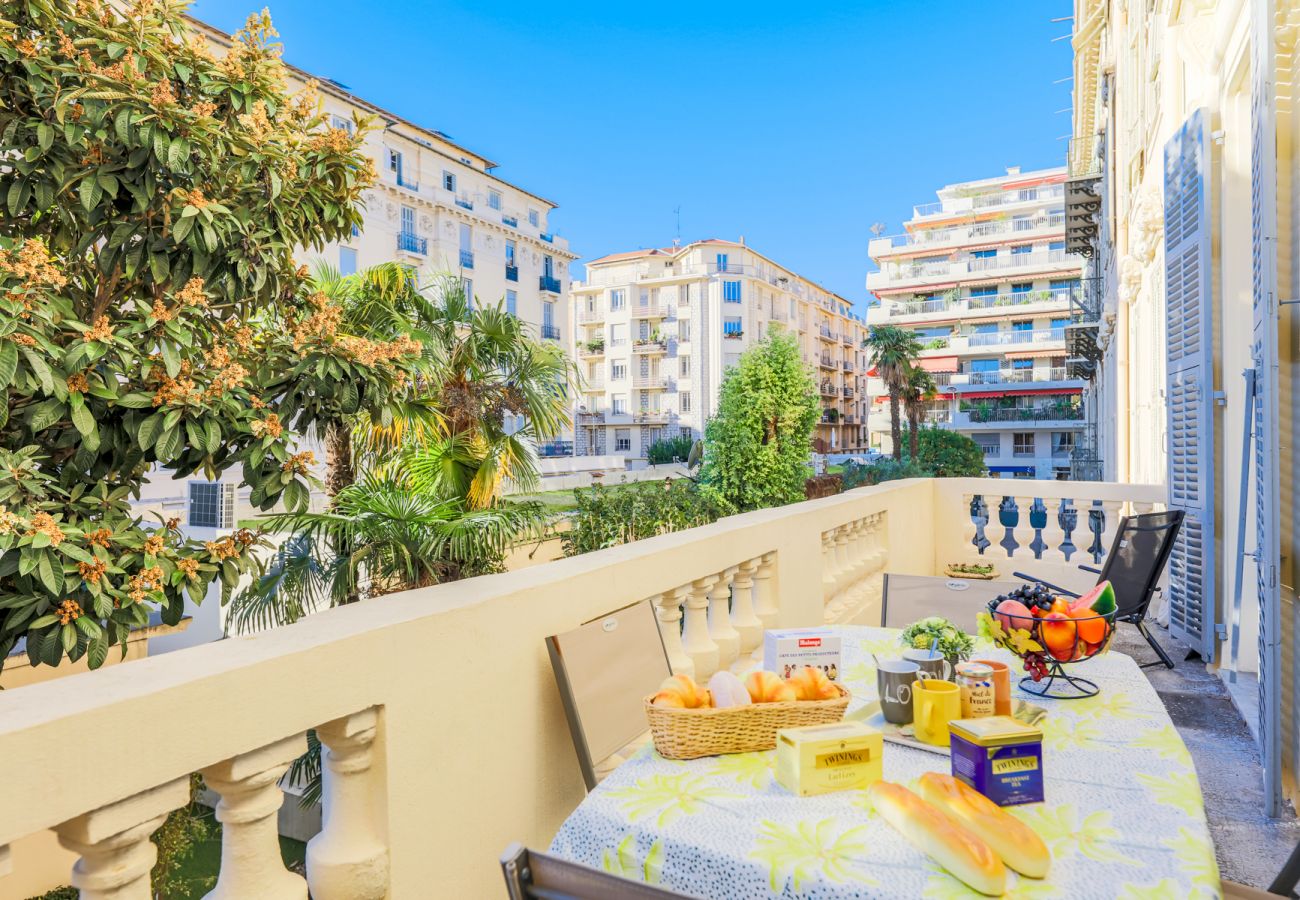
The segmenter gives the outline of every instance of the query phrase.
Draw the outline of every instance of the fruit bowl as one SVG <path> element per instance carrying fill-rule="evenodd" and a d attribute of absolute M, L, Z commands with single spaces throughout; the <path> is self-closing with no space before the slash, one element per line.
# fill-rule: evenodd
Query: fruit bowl
<path fill-rule="evenodd" d="M 1105 652 L 1114 636 L 1117 608 L 1109 582 L 1103 582 L 1077 599 L 1054 596 L 1042 585 L 1027 585 L 990 600 L 987 611 L 980 614 L 981 633 L 998 645 L 1020 657 L 1028 674 L 1020 682 L 1021 688 L 1031 694 L 1058 699 L 1082 698 L 1097 695 L 1099 688 L 1091 680 L 1065 672 L 1064 666 L 1084 661 Z"/>

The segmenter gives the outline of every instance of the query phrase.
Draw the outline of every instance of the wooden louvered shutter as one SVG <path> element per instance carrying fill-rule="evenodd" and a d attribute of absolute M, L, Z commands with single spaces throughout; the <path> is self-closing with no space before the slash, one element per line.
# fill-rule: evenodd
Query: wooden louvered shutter
<path fill-rule="evenodd" d="M 1273 3 L 1268 0 L 1253 0 L 1251 11 L 1252 36 L 1251 143 L 1252 278 L 1252 366 L 1255 371 L 1253 480 L 1254 492 L 1256 585 L 1259 614 L 1259 712 L 1267 815 L 1275 816 L 1281 813 L 1281 685 L 1280 668 L 1281 630 L 1278 574 L 1280 555 L 1279 449 L 1277 283 L 1276 249 L 1277 225 L 1275 113 L 1273 99 Z"/>
<path fill-rule="evenodd" d="M 1197 109 L 1164 147 L 1165 256 L 1165 289 L 1167 309 L 1167 476 L 1170 507 L 1184 510 L 1186 515 L 1169 562 L 1170 633 L 1199 651 L 1207 660 L 1213 658 L 1216 581 L 1214 551 L 1215 495 L 1212 365 L 1213 331 L 1206 111 Z"/>

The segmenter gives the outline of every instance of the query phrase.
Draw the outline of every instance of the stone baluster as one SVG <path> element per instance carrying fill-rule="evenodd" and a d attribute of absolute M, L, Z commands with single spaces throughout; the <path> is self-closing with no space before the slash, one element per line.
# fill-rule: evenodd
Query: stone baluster
<path fill-rule="evenodd" d="M 80 892 L 81 900 L 152 900 L 150 873 L 156 861 L 157 848 L 149 839 L 171 811 L 187 804 L 190 798 L 189 777 L 183 777 L 97 809 L 60 824 L 54 829 L 60 844 L 80 856 L 72 869 L 70 881 Z"/>
<path fill-rule="evenodd" d="M 823 598 L 825 603 L 829 603 L 833 599 L 838 573 L 836 565 L 834 552 L 835 544 L 833 531 L 822 532 L 823 588 Z"/>
<path fill-rule="evenodd" d="M 732 626 L 730 614 L 731 586 L 732 578 L 737 570 L 735 566 L 726 570 L 718 577 L 709 594 L 708 622 L 710 636 L 719 649 L 719 668 L 726 668 L 738 659 L 740 647 L 740 633 Z"/>
<path fill-rule="evenodd" d="M 322 830 L 308 842 L 306 854 L 308 884 L 312 900 L 379 900 L 387 896 L 389 880 L 389 856 L 376 805 L 376 798 L 383 796 L 383 785 L 376 783 L 379 777 L 372 767 L 372 750 L 378 724 L 378 711 L 373 708 L 319 725 L 316 731 L 322 746 Z"/>
<path fill-rule="evenodd" d="M 656 596 L 653 600 L 661 634 L 673 673 L 694 677 L 695 671 L 694 663 L 684 650 L 682 635 L 682 607 L 690 591 L 689 587 L 683 586 Z"/>
<path fill-rule="evenodd" d="M 754 583 L 755 611 L 765 630 L 775 628 L 779 621 L 779 609 L 777 601 L 774 574 L 776 552 L 769 552 L 760 557 Z"/>
<path fill-rule="evenodd" d="M 967 532 L 971 535 L 970 543 L 980 555 L 984 555 L 991 543 L 986 531 L 990 521 L 990 511 L 986 498 L 982 495 L 972 495 L 969 504 L 969 516 L 972 528 Z"/>
<path fill-rule="evenodd" d="M 1090 536 L 1088 540 L 1087 552 L 1094 564 L 1099 564 L 1108 548 L 1104 536 L 1105 531 L 1110 527 L 1107 521 L 1106 511 L 1100 500 L 1094 500 L 1087 508 L 1087 529 Z"/>
<path fill-rule="evenodd" d="M 1048 523 L 1048 514 L 1046 505 L 1041 498 L 1034 497 L 1030 501 L 1028 507 L 1028 523 L 1032 534 L 1032 538 L 1028 546 L 1035 560 L 1042 560 L 1049 546 L 1044 537 L 1044 531 Z"/>
<path fill-rule="evenodd" d="M 1044 510 L 1044 523 L 1041 529 L 1041 537 L 1044 547 L 1041 559 L 1053 563 L 1065 563 L 1060 551 L 1063 536 L 1058 518 L 1060 499 L 1044 496 L 1041 500 Z"/>
<path fill-rule="evenodd" d="M 243 900 L 252 896 L 264 900 L 307 900 L 308 890 L 305 879 L 285 869 L 278 841 L 277 814 L 284 797 L 278 783 L 292 762 L 306 750 L 305 737 L 300 734 L 227 760 L 203 770 L 205 783 L 221 796 L 215 814 L 223 826 L 221 864 L 216 887 L 206 895 L 205 900 Z"/>
<path fill-rule="evenodd" d="M 763 624 L 756 613 L 754 605 L 754 575 L 760 563 L 756 558 L 741 563 L 737 568 L 732 587 L 731 623 L 740 636 L 740 652 L 748 654 L 762 643 Z"/>
<path fill-rule="evenodd" d="M 693 662 L 696 680 L 702 682 L 719 669 L 720 650 L 709 634 L 708 619 L 708 592 L 718 580 L 718 576 L 708 576 L 692 582 L 685 604 L 685 618 L 683 636 L 683 647 L 686 654 Z"/>
<path fill-rule="evenodd" d="M 1021 545 L 1016 538 L 1015 532 L 1021 518 L 1021 509 L 1014 496 L 1007 495 L 1002 497 L 997 509 L 998 522 L 1003 527 L 1003 536 L 998 545 L 1005 551 L 1008 558 L 1014 557 L 1016 551 Z"/>
<path fill-rule="evenodd" d="M 1057 514 L 1057 522 L 1062 532 L 1062 540 L 1058 548 L 1065 562 L 1070 562 L 1071 558 L 1077 554 L 1079 549 L 1074 539 L 1079 527 L 1079 512 L 1077 504 L 1073 499 L 1062 499 Z"/>
<path fill-rule="evenodd" d="M 835 536 L 837 552 L 841 557 L 843 562 L 838 578 L 838 585 L 841 592 L 851 589 L 855 576 L 857 561 L 854 554 L 853 541 L 853 530 L 856 522 L 849 522 L 835 529 Z"/>
<path fill-rule="evenodd" d="M 882 572 L 888 563 L 888 522 L 887 513 L 881 511 L 870 518 L 870 531 L 872 547 L 872 572 Z"/>

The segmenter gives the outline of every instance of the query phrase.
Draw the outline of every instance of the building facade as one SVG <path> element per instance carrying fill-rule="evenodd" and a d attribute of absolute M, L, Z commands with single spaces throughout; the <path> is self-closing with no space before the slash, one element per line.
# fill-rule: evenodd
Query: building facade
<path fill-rule="evenodd" d="M 1300 798 L 1300 677 L 1295 637 L 1300 620 L 1296 564 L 1300 529 L 1294 495 L 1300 422 L 1294 414 L 1300 311 L 1300 166 L 1294 149 L 1300 144 L 1300 4 L 1283 0 L 1154 0 L 1137 13 L 1118 0 L 1075 0 L 1073 129 L 1066 196 L 1069 249 L 1082 257 L 1101 288 L 1078 350 L 1094 359 L 1088 393 L 1097 413 L 1099 459 L 1106 478 L 1168 484 L 1169 505 L 1184 512 L 1183 525 L 1168 566 L 1169 628 L 1224 676 L 1261 742 L 1269 814 L 1278 814 L 1284 796 Z"/>
<path fill-rule="evenodd" d="M 932 375 L 939 388 L 926 413 L 928 423 L 965 433 L 981 446 L 989 472 L 1007 477 L 1070 478 L 1072 454 L 1084 432 L 1084 413 L 1080 398 L 1084 382 L 1069 360 L 1066 339 L 1074 305 L 1081 291 L 1081 260 L 1065 254 L 1064 168 L 1027 172 L 1012 168 L 1003 176 L 949 185 L 938 191 L 938 201 L 915 207 L 904 234 L 871 240 L 868 253 L 879 269 L 867 275 L 867 286 L 880 301 L 867 312 L 870 325 L 894 325 L 914 333 L 923 347 L 920 363 Z M 868 420 L 871 446 L 891 450 L 890 415 L 884 383 L 872 376 L 867 387 L 874 398 Z"/>
<path fill-rule="evenodd" d="M 862 386 L 864 323 L 853 315 L 850 303 L 746 246 L 742 241 L 705 240 L 683 246 L 608 255 L 587 264 L 587 280 L 572 287 L 575 329 L 573 349 L 585 381 L 575 412 L 575 453 L 581 455 L 620 454 L 642 458 L 656 440 L 677 435 L 702 436 L 705 423 L 716 412 L 722 377 L 747 348 L 772 331 L 796 333 L 805 361 L 814 369 L 823 409 L 814 445 L 825 452 L 864 447 L 866 397 Z"/>
<path fill-rule="evenodd" d="M 459 277 L 479 303 L 500 303 L 536 328 L 540 337 L 564 343 L 571 339 L 568 315 L 569 264 L 576 259 L 565 239 L 552 233 L 549 219 L 557 204 L 505 181 L 495 174 L 496 163 L 450 140 L 444 133 L 418 125 L 351 94 L 345 87 L 288 65 L 293 90 L 315 81 L 325 110 L 334 127 L 352 130 L 354 117 L 372 118 L 372 127 L 364 136 L 363 150 L 371 158 L 379 178 L 364 197 L 363 224 L 345 241 L 298 251 L 303 262 L 323 261 L 345 274 L 391 260 L 411 268 L 422 285 L 444 275 Z M 221 54 L 230 45 L 228 34 L 196 21 L 192 22 Z"/>

